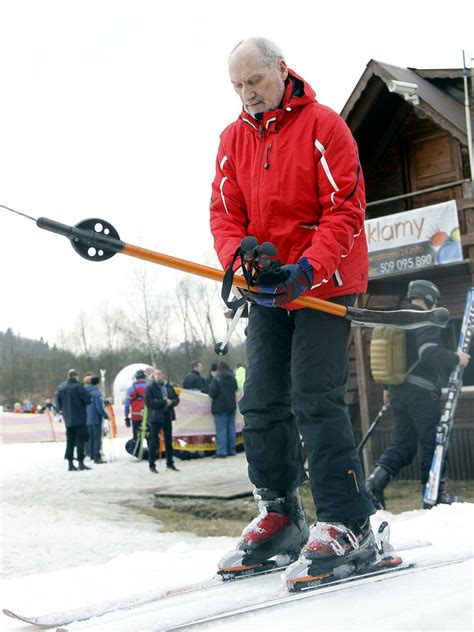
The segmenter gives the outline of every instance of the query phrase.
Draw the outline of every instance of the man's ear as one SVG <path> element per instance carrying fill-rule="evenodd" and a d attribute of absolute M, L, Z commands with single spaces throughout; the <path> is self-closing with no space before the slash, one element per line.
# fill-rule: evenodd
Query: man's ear
<path fill-rule="evenodd" d="M 284 60 L 280 60 L 279 65 L 279 71 L 283 81 L 285 81 L 288 76 L 288 68 L 286 63 Z"/>

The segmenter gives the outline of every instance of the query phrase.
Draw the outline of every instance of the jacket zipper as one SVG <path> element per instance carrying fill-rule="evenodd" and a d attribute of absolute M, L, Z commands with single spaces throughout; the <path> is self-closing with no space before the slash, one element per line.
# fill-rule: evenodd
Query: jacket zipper
<path fill-rule="evenodd" d="M 256 144 L 261 146 L 258 147 L 259 155 L 255 163 L 255 190 L 257 193 L 255 200 L 256 203 L 254 207 L 254 211 L 259 228 L 261 228 L 260 202 L 261 194 L 262 177 L 263 177 L 262 171 L 257 166 L 265 162 L 265 132 L 264 127 L 261 123 L 259 127 L 258 135 L 260 142 Z"/>
<path fill-rule="evenodd" d="M 272 145 L 272 143 L 269 143 L 268 147 L 267 147 L 265 163 L 264 164 L 264 169 L 268 169 L 270 167 L 269 158 L 270 152 Z"/>

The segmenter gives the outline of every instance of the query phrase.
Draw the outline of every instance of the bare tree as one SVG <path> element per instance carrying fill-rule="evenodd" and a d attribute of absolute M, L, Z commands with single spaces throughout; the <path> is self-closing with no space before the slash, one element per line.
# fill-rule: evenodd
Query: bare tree
<path fill-rule="evenodd" d="M 169 353 L 170 345 L 170 319 L 172 315 L 169 305 L 152 291 L 147 267 L 143 265 L 135 270 L 134 277 L 134 284 L 137 300 L 133 302 L 132 313 L 126 320 L 124 324 L 124 331 L 128 339 L 138 347 L 143 346 L 151 364 L 156 365 L 160 363 L 160 359 L 166 359 Z"/>
<path fill-rule="evenodd" d="M 115 308 L 111 309 L 109 306 L 105 305 L 99 310 L 100 323 L 102 336 L 101 336 L 103 344 L 102 345 L 104 352 L 110 354 L 119 349 L 122 342 L 123 334 L 123 323 L 125 319 L 125 314 L 123 308 Z"/>
<path fill-rule="evenodd" d="M 196 282 L 195 293 L 196 299 L 192 305 L 197 324 L 201 332 L 202 340 L 205 345 L 211 344 L 214 345 L 217 340 L 215 332 L 216 307 L 218 298 L 218 288 L 216 283 L 200 281 Z"/>
<path fill-rule="evenodd" d="M 92 321 L 85 311 L 80 311 L 75 322 L 72 337 L 77 349 L 84 355 L 88 363 L 92 363 L 92 348 L 93 328 Z"/>
<path fill-rule="evenodd" d="M 186 355 L 190 359 L 190 351 L 193 341 L 196 341 L 198 337 L 193 318 L 191 316 L 192 295 L 191 282 L 189 278 L 185 278 L 178 282 L 176 295 L 177 303 L 180 314 L 180 319 L 183 329 L 184 338 L 183 342 Z"/>
<path fill-rule="evenodd" d="M 186 278 L 178 282 L 176 294 L 181 323 L 183 328 L 185 349 L 192 348 L 193 343 L 198 341 L 205 345 L 214 345 L 217 340 L 216 331 L 216 319 L 218 315 L 218 284 L 207 281 L 198 281 L 190 278 Z"/>

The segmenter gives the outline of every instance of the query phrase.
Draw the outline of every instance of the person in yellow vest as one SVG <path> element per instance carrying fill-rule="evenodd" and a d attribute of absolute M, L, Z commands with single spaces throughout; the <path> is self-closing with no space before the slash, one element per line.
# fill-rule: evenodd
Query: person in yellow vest
<path fill-rule="evenodd" d="M 244 366 L 240 363 L 236 365 L 235 374 L 235 376 L 239 390 L 243 390 L 245 379 L 246 371 Z"/>

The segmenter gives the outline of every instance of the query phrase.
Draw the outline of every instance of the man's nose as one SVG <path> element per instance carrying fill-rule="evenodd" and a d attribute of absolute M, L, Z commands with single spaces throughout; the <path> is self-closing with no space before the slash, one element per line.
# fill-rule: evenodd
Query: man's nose
<path fill-rule="evenodd" d="M 242 91 L 242 98 L 243 102 L 247 104 L 255 99 L 256 94 L 253 88 L 249 86 L 243 86 Z"/>

